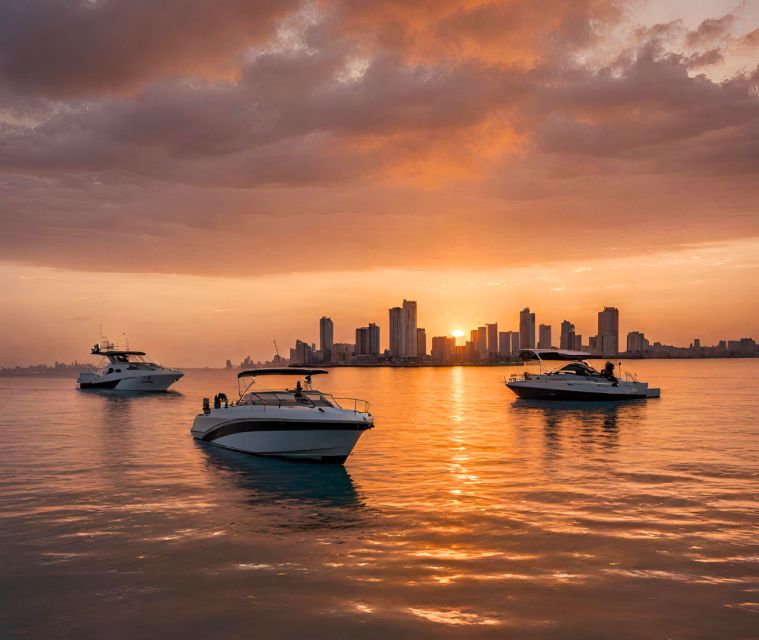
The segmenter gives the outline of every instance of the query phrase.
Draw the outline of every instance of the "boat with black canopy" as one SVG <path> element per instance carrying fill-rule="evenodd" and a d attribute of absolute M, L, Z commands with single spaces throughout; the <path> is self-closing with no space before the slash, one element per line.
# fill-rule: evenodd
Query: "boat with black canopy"
<path fill-rule="evenodd" d="M 585 360 L 592 355 L 586 352 L 555 349 L 521 349 L 520 356 L 525 362 L 536 360 L 539 365 L 539 373 L 526 372 L 520 375 L 514 374 L 504 384 L 521 398 L 540 400 L 628 400 L 660 397 L 660 389 L 649 387 L 648 383 L 640 381 L 632 374 L 614 366 L 613 362 L 607 362 L 603 370 L 598 371 Z M 555 370 L 547 370 L 543 361 L 563 361 L 567 363 Z"/>
<path fill-rule="evenodd" d="M 225 394 L 216 394 L 212 408 L 209 398 L 204 399 L 202 413 L 196 416 L 190 433 L 197 439 L 226 448 L 253 454 L 343 464 L 350 454 L 363 432 L 374 427 L 368 401 L 351 398 L 338 398 L 313 388 L 312 376 L 328 374 L 327 370 L 304 368 L 263 368 L 242 371 L 238 375 L 238 400 L 230 402 Z M 294 387 L 250 391 L 259 377 L 280 376 L 298 377 Z"/>

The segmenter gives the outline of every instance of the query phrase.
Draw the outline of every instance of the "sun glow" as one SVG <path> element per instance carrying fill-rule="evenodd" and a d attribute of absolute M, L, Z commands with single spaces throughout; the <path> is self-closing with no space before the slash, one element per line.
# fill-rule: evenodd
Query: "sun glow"
<path fill-rule="evenodd" d="M 456 338 L 460 338 L 464 337 L 465 333 L 463 330 L 459 329 L 455 329 L 451 331 L 451 335 Z"/>

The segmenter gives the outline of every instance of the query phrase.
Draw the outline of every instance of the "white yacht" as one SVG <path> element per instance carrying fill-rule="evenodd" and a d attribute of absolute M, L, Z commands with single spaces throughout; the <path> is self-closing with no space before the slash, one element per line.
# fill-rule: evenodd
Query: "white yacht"
<path fill-rule="evenodd" d="M 80 374 L 77 380 L 80 389 L 106 389 L 122 391 L 165 391 L 185 374 L 181 371 L 163 367 L 150 361 L 142 351 L 120 350 L 113 344 L 106 340 L 93 346 L 90 354 L 102 357 L 100 363 L 94 368 Z"/>
<path fill-rule="evenodd" d="M 522 349 L 519 355 L 525 360 L 537 360 L 540 367 L 539 373 L 526 372 L 520 375 L 515 374 L 505 381 L 506 386 L 521 398 L 540 400 L 628 400 L 660 397 L 660 388 L 649 388 L 648 383 L 637 380 L 634 375 L 620 371 L 616 373 L 613 363 L 607 362 L 602 372 L 598 371 L 584 360 L 592 355 L 586 352 L 550 349 Z M 544 360 L 570 361 L 556 370 L 545 370 Z"/>
<path fill-rule="evenodd" d="M 252 454 L 329 462 L 343 464 L 363 432 L 374 427 L 367 401 L 350 398 L 335 398 L 311 387 L 312 376 L 326 374 L 327 370 L 296 368 L 264 368 L 239 372 L 238 377 L 239 400 L 230 404 L 225 394 L 216 394 L 213 409 L 206 397 L 203 403 L 203 412 L 195 418 L 191 431 L 193 437 L 215 445 Z M 249 391 L 258 377 L 273 376 L 299 376 L 295 388 Z"/>

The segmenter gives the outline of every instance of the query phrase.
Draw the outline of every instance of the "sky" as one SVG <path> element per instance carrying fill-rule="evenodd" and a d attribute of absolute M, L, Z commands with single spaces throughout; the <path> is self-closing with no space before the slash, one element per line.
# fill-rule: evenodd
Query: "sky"
<path fill-rule="evenodd" d="M 605 305 L 618 306 L 622 333 L 642 329 L 651 340 L 687 345 L 695 336 L 707 344 L 759 333 L 759 1 L 646 0 L 363 1 L 217 0 L 4 0 L 0 41 L 0 366 L 85 358 L 100 332 L 148 351 L 159 361 L 192 367 L 272 357 L 274 339 L 285 348 L 297 338 L 316 342 L 320 315 L 334 318 L 336 340 L 352 342 L 355 327 L 377 321 L 387 341 L 387 309 L 407 298 L 419 301 L 419 320 L 431 337 L 497 320 L 502 330 L 516 329 L 519 309 L 530 305 L 540 323 L 574 322 L 582 335 L 594 335 L 597 311 Z"/>

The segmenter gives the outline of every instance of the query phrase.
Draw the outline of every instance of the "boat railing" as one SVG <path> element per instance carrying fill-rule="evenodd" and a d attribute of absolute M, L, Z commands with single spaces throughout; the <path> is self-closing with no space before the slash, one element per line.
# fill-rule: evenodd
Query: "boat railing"
<path fill-rule="evenodd" d="M 256 392 L 249 392 L 245 394 L 244 399 L 239 404 L 250 404 L 262 406 L 275 406 L 280 408 L 284 405 L 310 405 L 315 406 L 314 400 L 304 394 L 297 399 L 293 394 L 287 394 L 284 398 L 275 392 L 266 392 L 264 395 Z"/>
<path fill-rule="evenodd" d="M 637 375 L 633 372 L 630 372 L 626 370 L 623 370 L 622 373 L 623 373 L 623 377 L 626 382 L 631 382 L 638 383 Z"/>
<path fill-rule="evenodd" d="M 369 413 L 369 402 L 365 400 L 361 399 L 346 397 L 338 397 L 330 396 L 331 398 L 339 408 L 346 410 L 352 410 L 357 413 Z"/>
<path fill-rule="evenodd" d="M 369 407 L 369 402 L 361 399 L 344 397 L 336 398 L 329 394 L 321 392 L 314 392 L 304 391 L 300 396 L 290 393 L 279 394 L 275 392 L 248 392 L 237 404 L 248 405 L 248 404 L 266 407 L 270 406 L 279 408 L 283 407 L 304 406 L 316 407 L 323 406 L 335 406 L 342 409 L 349 410 L 359 413 L 368 413 Z"/>

